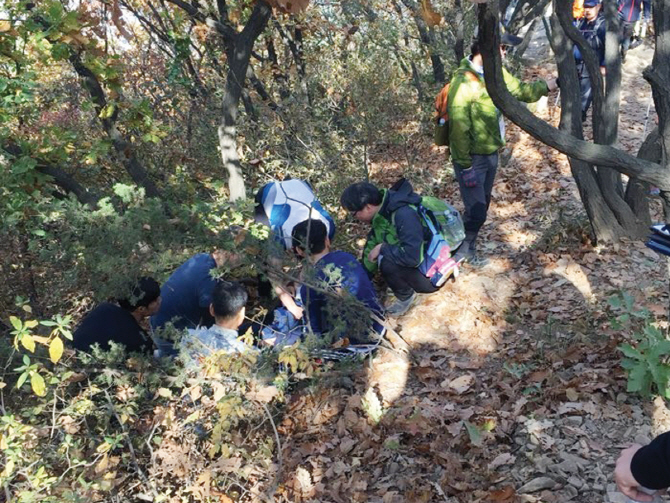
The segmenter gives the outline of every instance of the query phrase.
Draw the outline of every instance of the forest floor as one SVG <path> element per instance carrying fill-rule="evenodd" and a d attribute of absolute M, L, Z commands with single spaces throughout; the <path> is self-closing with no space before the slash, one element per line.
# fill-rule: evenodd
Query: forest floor
<path fill-rule="evenodd" d="M 619 344 L 632 338 L 632 329 L 615 330 L 612 323 L 619 313 L 608 305 L 609 297 L 627 292 L 639 307 L 645 307 L 666 327 L 668 314 L 668 275 L 664 261 L 640 242 L 594 247 L 589 243 L 587 222 L 566 158 L 531 138 L 508 123 L 508 144 L 493 192 L 493 204 L 481 237 L 481 249 L 491 260 L 484 269 L 463 268 L 462 275 L 435 294 L 424 296 L 408 314 L 397 320 L 397 330 L 410 347 L 409 354 L 382 350 L 362 368 L 343 369 L 293 397 L 279 429 L 283 439 L 279 494 L 288 501 L 447 502 L 624 502 L 613 482 L 613 466 L 621 448 L 635 441 L 644 443 L 670 427 L 670 414 L 662 401 L 645 400 L 626 391 L 626 376 L 620 365 Z M 417 190 L 433 189 L 460 208 L 458 189 L 441 152 L 423 139 L 413 168 L 408 171 L 398 159 L 407 157 L 396 146 L 376 152 L 373 179 L 385 185 L 404 175 L 426 183 Z M 619 144 L 633 154 L 641 146 L 650 90 L 640 71 L 651 59 L 652 49 L 642 46 L 630 52 L 624 67 Z M 556 124 L 559 114 L 554 93 L 540 116 Z M 527 77 L 548 75 L 552 69 L 538 66 L 527 69 Z M 655 114 L 652 108 L 649 127 L 653 127 Z"/>

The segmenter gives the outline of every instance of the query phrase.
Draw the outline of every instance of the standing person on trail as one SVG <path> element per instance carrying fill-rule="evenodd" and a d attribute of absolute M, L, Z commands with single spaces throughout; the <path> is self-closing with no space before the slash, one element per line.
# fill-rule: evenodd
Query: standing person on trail
<path fill-rule="evenodd" d="M 500 111 L 496 108 L 487 92 L 483 72 L 483 59 L 479 49 L 479 45 L 476 41 L 471 47 L 471 56 L 463 59 L 451 80 L 447 103 L 449 120 L 449 144 L 455 171 L 464 205 L 464 223 L 466 234 L 465 240 L 454 257 L 455 261 L 464 260 L 475 266 L 482 266 L 487 262 L 477 256 L 475 243 L 479 232 L 487 217 L 487 213 L 491 200 L 491 193 L 498 165 L 498 150 L 505 145 L 504 134 L 504 120 Z M 522 83 L 503 68 L 504 79 L 510 93 L 518 99 L 525 102 L 535 102 L 556 88 L 556 79 L 547 81 L 539 80 L 532 83 Z M 504 56 L 507 46 L 518 45 L 522 39 L 506 33 L 501 40 L 500 54 Z"/>
<path fill-rule="evenodd" d="M 641 13 L 643 12 L 643 24 L 645 28 L 641 28 L 641 32 L 646 32 L 646 26 L 651 22 L 651 0 L 619 0 L 618 10 L 621 23 L 620 31 L 621 35 L 621 51 L 622 61 L 625 60 L 626 52 L 632 47 L 631 44 L 634 34 L 635 24 L 639 21 Z"/>
<path fill-rule="evenodd" d="M 403 179 L 390 189 L 379 189 L 373 184 L 366 182 L 355 183 L 344 190 L 340 200 L 343 207 L 351 213 L 355 219 L 372 225 L 363 254 L 363 265 L 370 275 L 378 268 L 397 300 L 385 310 L 390 315 L 399 316 L 408 311 L 416 297 L 416 293 L 432 293 L 438 289 L 418 268 L 424 257 L 424 247 L 431 238 L 430 231 L 423 226 L 421 218 L 415 207 L 421 203 L 421 196 L 415 193 L 410 183 Z"/>
<path fill-rule="evenodd" d="M 584 17 L 576 22 L 575 24 L 588 44 L 596 52 L 600 67 L 601 75 L 606 75 L 605 64 L 605 42 L 606 30 L 605 19 L 601 12 L 601 7 L 600 0 L 584 0 Z M 582 121 L 586 120 L 587 113 L 592 101 L 592 90 L 590 77 L 579 48 L 576 44 L 574 47 L 574 56 L 577 67 L 578 75 L 580 83 L 581 99 Z"/>
<path fill-rule="evenodd" d="M 297 224 L 308 219 L 314 219 L 322 221 L 328 230 L 328 236 L 332 241 L 336 229 L 334 220 L 323 207 L 316 197 L 312 188 L 308 182 L 297 179 L 270 182 L 257 191 L 255 198 L 255 221 L 270 227 L 273 239 L 285 250 L 292 250 L 292 231 Z M 271 287 L 281 302 L 289 311 L 295 319 L 302 319 L 303 309 L 294 301 L 291 285 L 287 285 L 277 278 L 270 278 L 272 286 L 264 279 L 259 284 L 259 293 L 264 297 L 270 297 Z M 273 259 L 269 265 L 273 268 L 279 267 L 281 259 Z"/>
<path fill-rule="evenodd" d="M 646 502 L 656 501 L 649 490 L 658 490 L 670 487 L 670 431 L 657 436 L 650 444 L 643 447 L 639 444 L 635 444 L 621 451 L 620 457 L 617 459 L 614 475 L 619 490 L 625 495 L 635 501 Z"/>

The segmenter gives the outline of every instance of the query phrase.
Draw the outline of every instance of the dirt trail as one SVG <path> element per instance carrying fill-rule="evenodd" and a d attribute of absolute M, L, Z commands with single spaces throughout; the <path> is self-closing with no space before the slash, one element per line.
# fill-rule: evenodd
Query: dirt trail
<path fill-rule="evenodd" d="M 284 440 L 281 492 L 288 501 L 447 502 L 623 502 L 612 481 L 613 465 L 621 446 L 634 441 L 645 442 L 670 425 L 666 408 L 626 394 L 626 381 L 616 346 L 631 333 L 612 329 L 613 314 L 606 300 L 624 290 L 662 319 L 667 319 L 668 284 L 662 260 L 639 242 L 593 249 L 586 238 L 586 223 L 566 159 L 509 124 L 507 164 L 499 169 L 490 216 L 482 234 L 483 249 L 492 262 L 481 270 L 464 269 L 462 276 L 435 294 L 423 298 L 398 324 L 397 330 L 410 345 L 409 355 L 383 351 L 362 370 L 332 374 L 328 384 L 295 397 L 281 429 Z M 639 71 L 651 58 L 650 48 L 631 50 L 624 71 L 620 144 L 633 153 L 640 146 L 650 90 Z M 444 181 L 439 194 L 460 205 L 455 181 L 444 173 L 443 153 L 426 145 L 423 169 Z M 403 172 L 380 158 L 375 165 L 378 180 L 390 180 Z M 558 111 L 550 105 L 543 118 L 556 122 Z M 544 69 L 529 73 L 546 74 Z"/>

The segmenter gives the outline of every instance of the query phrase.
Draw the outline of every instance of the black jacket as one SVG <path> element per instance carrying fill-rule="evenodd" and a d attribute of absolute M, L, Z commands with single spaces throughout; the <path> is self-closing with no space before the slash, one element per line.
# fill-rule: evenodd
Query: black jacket
<path fill-rule="evenodd" d="M 125 345 L 128 352 L 140 352 L 148 354 L 153 353 L 153 341 L 147 333 L 137 322 L 131 313 L 117 305 L 109 303 L 103 303 L 85 316 L 73 335 L 73 348 L 88 352 L 93 344 L 98 343 L 103 350 L 110 350 L 109 343 L 111 341 Z"/>
<path fill-rule="evenodd" d="M 631 463 L 631 473 L 640 485 L 650 489 L 663 489 L 670 486 L 670 432 L 667 432 L 655 438 L 651 443 L 637 451 L 633 457 Z"/>
<path fill-rule="evenodd" d="M 385 219 L 392 223 L 397 238 L 397 242 L 386 241 L 382 246 L 381 253 L 384 257 L 403 267 L 418 267 L 423 260 L 424 245 L 431 239 L 430 231 L 422 225 L 422 220 L 416 209 L 421 202 L 421 196 L 415 193 L 410 183 L 406 180 L 402 179 L 386 192 L 379 214 Z"/>

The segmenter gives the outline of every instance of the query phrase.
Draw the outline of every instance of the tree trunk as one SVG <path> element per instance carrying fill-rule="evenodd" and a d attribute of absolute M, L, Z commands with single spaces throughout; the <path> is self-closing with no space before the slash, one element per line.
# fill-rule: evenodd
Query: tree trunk
<path fill-rule="evenodd" d="M 569 133 L 576 138 L 583 139 L 581 116 L 581 108 L 580 91 L 571 46 L 562 29 L 556 16 L 552 14 L 552 37 L 550 41 L 555 54 L 558 67 L 559 75 L 563 76 L 564 82 L 561 89 L 561 114 L 560 129 Z M 607 204 L 598 184 L 596 173 L 591 164 L 569 156 L 571 171 L 574 178 L 583 204 L 591 225 L 594 240 L 611 241 L 617 239 L 623 233 L 616 219 L 607 210 Z"/>
<path fill-rule="evenodd" d="M 650 184 L 634 178 L 629 180 L 626 188 L 625 199 L 628 205 L 645 227 L 651 226 L 651 221 L 649 203 L 649 196 Z M 655 128 L 647 137 L 637 153 L 638 157 L 644 159 L 654 162 L 661 163 L 662 155 L 659 132 Z"/>
<path fill-rule="evenodd" d="M 464 16 L 462 8 L 461 0 L 455 0 L 455 42 L 453 46 L 454 54 L 456 58 L 456 64 L 458 65 L 465 56 L 464 31 Z"/>
<path fill-rule="evenodd" d="M 624 209 L 617 212 L 612 206 L 623 201 L 616 189 L 605 193 L 600 183 L 607 176 L 604 169 L 598 178 L 592 167 L 575 161 L 582 161 L 595 166 L 613 168 L 632 177 L 656 184 L 663 190 L 670 192 L 670 179 L 668 166 L 655 164 L 640 158 L 635 158 L 609 145 L 586 143 L 581 137 L 581 118 L 575 66 L 570 49 L 571 45 L 562 34 L 564 30 L 572 41 L 579 45 L 592 77 L 596 101 L 594 105 L 596 118 L 604 117 L 601 111 L 605 102 L 602 81 L 594 51 L 585 45 L 585 41 L 569 20 L 569 0 L 560 0 L 554 10 L 560 18 L 561 30 L 556 22 L 553 30 L 554 44 L 562 85 L 562 121 L 560 130 L 555 129 L 536 117 L 511 96 L 504 83 L 498 45 L 500 40 L 496 5 L 479 4 L 479 29 L 487 89 L 497 107 L 516 124 L 536 138 L 571 157 L 571 163 L 584 205 L 591 221 L 596 238 L 609 241 L 633 234 L 639 236 L 643 224 L 636 219 L 632 210 L 623 203 Z M 596 123 L 596 132 L 603 140 L 607 140 L 607 128 L 599 129 Z M 620 217 L 627 212 L 636 223 L 632 234 L 629 220 Z M 669 64 L 662 67 L 665 73 L 663 82 L 670 81 Z M 648 72 L 650 80 L 655 78 L 654 71 Z M 668 144 L 670 147 L 670 127 L 668 127 Z M 670 98 L 665 104 L 670 110 Z M 670 0 L 656 0 L 662 4 Z M 669 94 L 665 88 L 667 99 Z"/>
<path fill-rule="evenodd" d="M 403 4 L 412 12 L 412 16 L 416 24 L 420 39 L 427 51 L 431 61 L 434 81 L 438 84 L 445 84 L 445 76 L 444 65 L 436 50 L 434 30 L 427 25 L 422 14 L 420 7 L 414 0 L 402 0 Z"/>
<path fill-rule="evenodd" d="M 516 6 L 507 28 L 510 33 L 517 34 L 521 29 L 532 21 L 538 19 L 544 11 L 550 0 L 526 0 L 524 1 L 520 1 Z"/>
<path fill-rule="evenodd" d="M 270 6 L 263 0 L 259 0 L 254 6 L 252 13 L 243 30 L 231 40 L 226 41 L 226 51 L 228 63 L 228 70 L 224 95 L 223 97 L 221 122 L 218 128 L 219 147 L 224 167 L 227 171 L 229 176 L 228 184 L 230 201 L 246 198 L 243 173 L 237 150 L 237 132 L 236 128 L 238 109 L 245 81 L 253 46 L 255 42 L 267 25 L 272 13 Z"/>

